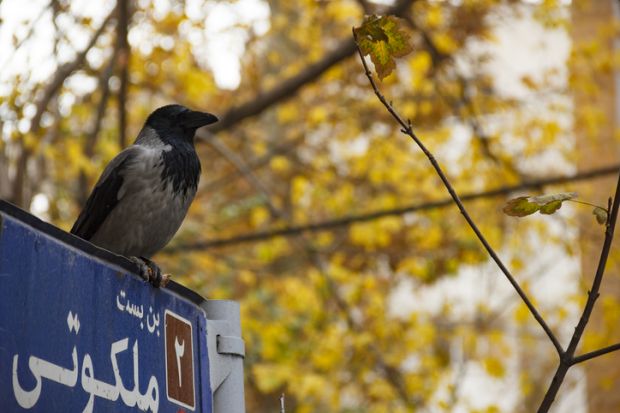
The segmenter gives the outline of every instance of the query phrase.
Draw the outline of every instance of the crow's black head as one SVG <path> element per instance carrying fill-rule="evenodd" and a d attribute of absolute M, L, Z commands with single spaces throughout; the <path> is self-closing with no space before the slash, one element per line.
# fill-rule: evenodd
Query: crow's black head
<path fill-rule="evenodd" d="M 161 139 L 166 142 L 172 142 L 179 139 L 188 142 L 192 142 L 196 131 L 200 127 L 215 123 L 219 119 L 214 115 L 209 113 L 196 111 L 191 110 L 181 105 L 175 104 L 170 104 L 159 108 L 150 114 L 146 121 L 145 125 L 154 129 Z"/>

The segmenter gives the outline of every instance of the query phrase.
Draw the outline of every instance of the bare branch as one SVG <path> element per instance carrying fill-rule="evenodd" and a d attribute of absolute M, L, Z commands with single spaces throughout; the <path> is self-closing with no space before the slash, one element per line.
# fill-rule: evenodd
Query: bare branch
<path fill-rule="evenodd" d="M 253 171 L 268 164 L 273 157 L 277 155 L 281 155 L 289 152 L 296 148 L 296 147 L 304 138 L 303 134 L 289 141 L 278 145 L 277 145 L 272 148 L 264 155 L 250 161 L 245 165 L 249 171 Z M 244 174 L 238 167 L 235 171 L 206 183 L 201 189 L 202 192 L 213 192 L 244 175 Z"/>
<path fill-rule="evenodd" d="M 211 136 L 207 141 L 213 148 L 232 164 L 234 165 L 236 169 L 240 172 L 249 183 L 262 194 L 266 201 L 268 207 L 272 216 L 277 216 L 282 214 L 273 204 L 271 201 L 271 192 L 258 178 L 245 162 L 219 140 L 215 136 Z"/>
<path fill-rule="evenodd" d="M 620 350 L 620 343 L 615 343 L 617 344 L 612 345 L 590 352 L 574 357 L 571 362 L 571 366 L 591 359 L 597 357 L 619 350 Z"/>
<path fill-rule="evenodd" d="M 41 99 L 37 102 L 35 114 L 31 121 L 30 132 L 36 134 L 40 128 L 40 121 L 48 106 L 52 98 L 57 94 L 65 80 L 76 70 L 84 64 L 87 54 L 94 46 L 99 38 L 104 32 L 107 25 L 113 16 L 115 11 L 112 11 L 104 20 L 99 28 L 95 31 L 86 47 L 81 52 L 77 54 L 74 60 L 59 67 L 53 79 L 44 89 Z M 27 207 L 24 197 L 24 188 L 27 183 L 27 167 L 29 158 L 32 154 L 30 149 L 22 147 L 17 163 L 16 174 L 13 182 L 12 195 L 12 200 L 15 204 Z"/>
<path fill-rule="evenodd" d="M 228 238 L 217 239 L 189 244 L 182 244 L 167 248 L 164 252 L 171 253 L 190 250 L 203 250 L 239 244 L 247 242 L 262 241 L 281 236 L 293 236 L 302 233 L 332 230 L 359 222 L 366 222 L 389 216 L 396 216 L 414 212 L 426 211 L 438 208 L 442 208 L 454 205 L 451 197 L 442 200 L 410 205 L 398 208 L 384 209 L 364 214 L 344 216 L 336 219 L 303 225 L 286 227 L 281 229 L 244 234 Z M 535 180 L 526 181 L 516 185 L 501 187 L 486 191 L 465 194 L 461 196 L 461 201 L 470 201 L 506 195 L 512 193 L 529 189 L 538 189 L 547 186 L 587 180 L 616 173 L 620 165 L 613 165 L 606 167 L 587 171 L 568 176 L 551 177 Z"/>
<path fill-rule="evenodd" d="M 554 400 L 568 370 L 574 364 L 606 353 L 614 350 L 614 349 L 598 354 L 594 354 L 590 353 L 573 359 L 575 352 L 587 325 L 596 301 L 599 296 L 599 291 L 602 281 L 614 234 L 618 213 L 620 206 L 620 175 L 619 173 L 616 189 L 613 200 L 613 206 L 609 207 L 610 212 L 606 226 L 605 237 L 596 273 L 594 277 L 590 291 L 580 319 L 575 329 L 572 337 L 566 351 L 562 356 L 551 383 L 539 408 L 538 413 L 548 412 Z"/>
<path fill-rule="evenodd" d="M 99 79 L 98 88 L 101 92 L 101 96 L 97 106 L 97 110 L 92 127 L 86 138 L 84 146 L 84 154 L 90 159 L 94 154 L 95 146 L 97 142 L 103 119 L 104 118 L 110 94 L 109 81 L 112 75 L 114 67 L 118 54 L 118 47 L 116 47 L 107 66 Z M 78 202 L 82 205 L 85 203 L 88 195 L 88 186 L 87 177 L 85 173 L 81 170 L 79 178 Z"/>
<path fill-rule="evenodd" d="M 355 44 L 352 38 L 341 41 L 336 48 L 327 54 L 320 60 L 314 63 L 306 65 L 304 69 L 295 75 L 280 82 L 273 88 L 257 96 L 252 100 L 231 109 L 221 117 L 219 122 L 207 128 L 210 132 L 215 133 L 229 128 L 249 117 L 256 116 L 269 107 L 292 96 L 305 85 L 316 80 L 331 67 L 354 55 L 355 51 Z M 385 14 L 401 15 L 415 0 L 399 0 L 396 5 L 386 10 Z M 196 136 L 203 139 L 209 138 L 199 131 Z"/>
<path fill-rule="evenodd" d="M 279 82 L 277 86 L 268 91 L 261 93 L 254 99 L 231 109 L 221 117 L 219 122 L 208 128 L 213 133 L 227 129 L 247 118 L 258 115 L 264 110 L 271 106 L 292 96 L 303 86 L 314 81 L 330 68 L 353 54 L 355 49 L 353 42 L 348 40 L 343 42 L 334 50 L 319 61 L 313 64 L 306 66 L 304 70 L 292 77 Z M 205 136 L 199 132 L 196 136 L 205 140 Z"/>
<path fill-rule="evenodd" d="M 121 148 L 127 147 L 127 114 L 126 105 L 128 86 L 128 70 L 130 55 L 130 48 L 128 42 L 128 30 L 130 19 L 129 0 L 118 0 L 117 7 L 118 12 L 117 33 L 117 47 L 119 51 L 118 66 L 119 73 L 120 85 L 118 93 L 118 116 L 119 144 Z"/>
<path fill-rule="evenodd" d="M 77 69 L 84 64 L 87 54 L 94 46 L 100 37 L 104 32 L 108 23 L 114 15 L 113 10 L 105 19 L 100 26 L 92 36 L 88 44 L 81 52 L 77 54 L 74 60 L 59 67 L 54 78 L 46 87 L 43 93 L 43 97 L 37 102 L 35 114 L 31 122 L 30 132 L 36 133 L 40 126 L 40 120 L 50 101 L 56 95 L 66 78 L 70 76 Z"/>
<path fill-rule="evenodd" d="M 526 305 L 531 313 L 543 329 L 554 346 L 559 356 L 565 352 L 555 335 L 535 307 L 527 295 L 488 242 L 468 213 L 459 197 L 431 152 L 426 147 L 414 132 L 410 122 L 403 120 L 379 90 L 361 51 L 358 46 L 357 50 L 362 63 L 364 67 L 365 73 L 377 97 L 392 116 L 402 127 L 401 132 L 409 136 L 423 152 L 427 157 L 465 219 L 483 245 L 487 252 L 502 272 Z M 356 40 L 356 34 L 353 30 L 354 39 Z"/>

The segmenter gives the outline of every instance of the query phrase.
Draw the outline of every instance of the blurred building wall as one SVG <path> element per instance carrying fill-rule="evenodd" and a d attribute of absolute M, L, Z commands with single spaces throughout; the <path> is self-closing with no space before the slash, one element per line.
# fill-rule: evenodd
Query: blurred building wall
<path fill-rule="evenodd" d="M 574 89 L 575 132 L 577 140 L 578 168 L 584 170 L 616 163 L 620 158 L 618 140 L 614 138 L 618 122 L 619 97 L 616 84 L 620 74 L 617 70 L 598 71 L 593 80 L 597 83 L 600 94 L 594 95 Z M 596 42 L 602 52 L 613 54 L 615 45 L 612 36 L 607 36 L 608 40 L 602 40 L 606 30 L 610 30 L 614 20 L 618 18 L 618 0 L 573 0 L 571 8 L 573 27 L 571 34 L 574 46 L 578 48 L 586 42 Z M 588 406 L 590 412 L 609 413 L 620 411 L 620 351 L 586 362 L 583 366 L 586 370 Z M 603 302 L 607 300 L 620 301 L 620 266 L 616 254 L 609 262 L 598 302 L 586 332 L 592 331 L 604 341 L 603 345 L 611 344 L 620 341 L 620 326 L 610 332 L 609 323 L 605 324 L 604 319 Z M 583 291 L 587 291 L 591 283 L 598 261 L 604 234 L 601 227 L 595 224 L 590 210 L 582 209 L 579 219 L 582 259 Z M 608 197 L 613 195 L 617 177 L 613 176 L 608 178 L 588 182 L 579 188 L 580 198 L 592 202 L 605 205 Z M 596 131 L 587 125 L 586 117 L 600 116 Z M 572 74 L 577 77 L 586 75 L 578 72 L 578 66 Z M 616 241 L 616 248 L 620 244 Z"/>

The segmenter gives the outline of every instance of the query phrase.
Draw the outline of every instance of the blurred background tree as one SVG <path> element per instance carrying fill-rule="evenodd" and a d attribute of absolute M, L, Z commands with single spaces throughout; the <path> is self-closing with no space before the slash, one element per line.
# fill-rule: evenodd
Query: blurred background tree
<path fill-rule="evenodd" d="M 246 347 L 246 387 L 248 412 L 276 412 L 280 393 L 286 393 L 287 412 L 405 412 L 412 411 L 531 412 L 538 406 L 556 363 L 553 348 L 486 255 L 417 149 L 402 136 L 372 94 L 355 53 L 351 30 L 367 14 L 393 14 L 405 19 L 415 47 L 381 86 L 441 162 L 460 194 L 470 194 L 470 210 L 493 246 L 498 249 L 564 341 L 574 327 L 592 269 L 586 258 L 598 251 L 602 234 L 588 210 L 566 207 L 552 218 L 515 220 L 500 213 L 507 196 L 549 190 L 581 190 L 588 201 L 605 205 L 614 184 L 598 178 L 617 171 L 616 113 L 617 5 L 615 1 L 404 0 L 392 1 L 350 0 L 203 0 L 33 1 L 3 0 L 0 9 L 0 196 L 68 230 L 104 165 L 136 136 L 147 114 L 158 106 L 173 102 L 219 114 L 221 122 L 199 133 L 197 144 L 204 170 L 197 198 L 181 231 L 157 261 L 178 280 L 209 298 L 240 300 Z M 618 369 L 571 370 L 555 411 L 618 411 Z M 618 294 L 612 287 L 601 299 L 596 330 L 586 337 L 585 349 L 612 343 L 617 336 Z M 610 355 L 598 363 L 617 366 L 618 357 Z M 609 272 L 610 285 L 619 281 L 617 271 Z"/>

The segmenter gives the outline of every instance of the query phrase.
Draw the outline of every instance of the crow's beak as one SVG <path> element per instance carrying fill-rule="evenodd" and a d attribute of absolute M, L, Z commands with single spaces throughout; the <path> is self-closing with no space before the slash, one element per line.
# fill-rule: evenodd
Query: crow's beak
<path fill-rule="evenodd" d="M 206 112 L 193 111 L 189 110 L 181 114 L 181 123 L 185 126 L 189 128 L 199 128 L 217 122 L 218 118 L 214 115 Z"/>

